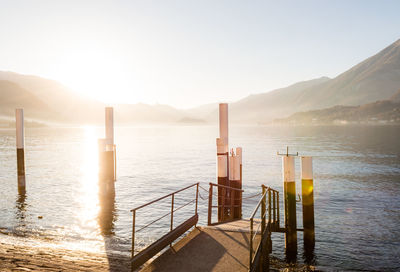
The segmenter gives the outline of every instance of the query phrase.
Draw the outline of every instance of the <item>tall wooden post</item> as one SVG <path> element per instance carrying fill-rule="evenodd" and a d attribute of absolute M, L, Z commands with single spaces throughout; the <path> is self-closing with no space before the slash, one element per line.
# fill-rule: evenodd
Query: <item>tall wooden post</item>
<path fill-rule="evenodd" d="M 106 107 L 105 110 L 105 128 L 106 144 L 113 145 L 114 145 L 114 127 L 113 108 L 111 107 Z"/>
<path fill-rule="evenodd" d="M 114 132 L 113 107 L 105 107 L 105 131 L 106 139 L 99 139 L 99 183 L 100 187 L 99 189 L 100 195 L 107 196 L 115 196 L 115 188 L 114 184 L 115 178 L 115 155 Z"/>
<path fill-rule="evenodd" d="M 217 142 L 216 140 L 217 146 L 217 183 L 220 185 L 227 186 L 228 184 L 228 152 L 227 147 L 224 142 L 222 138 L 217 138 Z M 222 206 L 221 208 L 223 198 L 225 198 L 226 197 L 222 195 L 222 188 L 218 186 L 218 222 L 222 221 L 223 215 L 222 217 L 223 213 Z"/>
<path fill-rule="evenodd" d="M 24 157 L 24 116 L 23 109 L 16 109 L 16 137 L 17 157 L 17 161 L 18 183 L 18 191 L 20 194 L 24 194 L 26 190 L 25 168 Z"/>
<path fill-rule="evenodd" d="M 312 161 L 312 157 L 301 156 L 301 168 L 302 190 L 302 204 L 303 216 L 304 238 L 304 249 L 310 251 L 314 250 L 315 242 L 315 238 L 314 215 L 314 206 L 313 183 L 313 176 Z"/>
<path fill-rule="evenodd" d="M 238 157 L 239 169 L 239 183 L 237 188 L 242 189 L 242 147 L 237 147 L 236 150 L 236 156 Z M 235 209 L 235 218 L 237 219 L 241 219 L 242 217 L 242 196 L 241 192 L 237 192 L 236 195 L 237 201 L 235 202 L 238 207 L 239 208 Z"/>
<path fill-rule="evenodd" d="M 233 153 L 232 153 L 230 157 L 229 158 L 229 168 L 230 186 L 234 188 L 239 188 L 240 186 L 240 159 L 238 155 Z M 229 198 L 231 199 L 231 203 L 233 203 L 233 206 L 237 206 L 238 204 L 239 196 L 238 191 L 235 191 L 231 190 L 230 193 Z M 233 207 L 230 211 L 230 214 L 232 219 L 238 219 L 239 217 L 239 212 L 238 207 Z"/>
<path fill-rule="evenodd" d="M 222 102 L 219 106 L 219 131 L 220 137 L 216 140 L 217 148 L 217 183 L 220 185 L 229 186 L 229 168 L 228 135 L 228 104 Z M 219 186 L 218 191 L 218 220 L 219 222 L 224 218 L 228 217 L 226 208 L 223 210 L 221 206 L 223 198 L 225 203 L 226 194 L 223 195 L 223 191 Z"/>
<path fill-rule="evenodd" d="M 285 225 L 285 241 L 286 255 L 289 261 L 297 256 L 297 234 L 296 211 L 296 199 L 295 176 L 295 171 L 294 156 L 282 156 L 283 170 L 284 195 Z"/>
<path fill-rule="evenodd" d="M 219 106 L 219 128 L 220 138 L 224 140 L 224 144 L 226 145 L 226 150 L 228 151 L 229 142 L 228 140 L 229 136 L 228 125 L 228 104 L 226 103 L 220 103 Z"/>

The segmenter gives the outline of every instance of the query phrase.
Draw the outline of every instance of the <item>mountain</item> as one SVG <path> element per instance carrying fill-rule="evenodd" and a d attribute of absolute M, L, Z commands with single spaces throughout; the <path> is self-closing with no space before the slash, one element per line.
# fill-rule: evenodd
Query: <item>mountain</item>
<path fill-rule="evenodd" d="M 25 118 L 28 120 L 40 120 L 52 123 L 75 124 L 85 124 L 94 123 L 101 124 L 104 120 L 104 110 L 105 104 L 100 102 L 80 95 L 75 93 L 56 81 L 29 75 L 24 75 L 12 72 L 4 72 L 0 71 L 0 116 L 8 118 L 14 118 L 15 108 L 22 107 L 25 111 Z M 112 105 L 114 109 L 116 122 L 127 124 L 132 123 L 169 123 L 178 122 L 185 118 L 190 118 L 193 116 L 182 111 L 166 105 L 148 105 L 139 103 L 137 104 L 120 104 Z"/>
<path fill-rule="evenodd" d="M 139 103 L 137 104 L 119 104 L 113 105 L 116 122 L 127 123 L 173 123 L 177 122 L 186 116 L 184 112 L 167 105 L 150 105 Z"/>
<path fill-rule="evenodd" d="M 230 119 L 237 122 L 253 122 L 253 123 L 262 121 L 271 117 L 275 117 L 288 114 L 288 109 L 294 105 L 298 96 L 302 94 L 306 89 L 314 86 L 318 86 L 330 80 L 328 77 L 321 77 L 321 78 L 300 82 L 294 84 L 287 87 L 274 90 L 266 93 L 251 95 L 230 105 Z"/>
<path fill-rule="evenodd" d="M 30 111 L 34 119 L 39 119 L 46 118 L 45 112 L 49 110 L 48 106 L 41 100 L 39 98 L 20 86 L 13 82 L 6 80 L 0 80 L 0 116 L 10 116 L 14 115 L 16 108 L 25 108 Z"/>
<path fill-rule="evenodd" d="M 15 85 L 12 87 L 14 92 L 23 89 L 26 95 L 35 98 L 31 100 L 28 99 L 20 101 L 20 105 L 25 109 L 27 118 L 40 119 L 49 122 L 79 123 L 83 120 L 90 122 L 95 122 L 101 120 L 97 116 L 98 112 L 103 108 L 103 104 L 99 102 L 82 96 L 73 92 L 66 87 L 56 81 L 42 78 L 37 76 L 28 75 L 24 75 L 12 72 L 4 72 L 0 71 L 0 80 L 11 82 Z M 11 105 L 5 101 L 1 100 L 0 103 L 1 108 L 9 107 Z M 2 87 L 0 90 L 0 97 L 6 93 Z"/>
<path fill-rule="evenodd" d="M 389 99 L 396 102 L 400 102 L 400 89 Z"/>
<path fill-rule="evenodd" d="M 400 40 L 398 40 L 377 54 L 356 65 L 349 70 L 322 85 L 307 89 L 297 98 L 296 102 L 301 110 L 323 108 L 338 105 L 359 105 L 390 98 L 400 87 Z"/>
<path fill-rule="evenodd" d="M 400 87 L 400 40 L 397 41 L 373 56 L 356 65 L 343 73 L 332 79 L 324 78 L 298 83 L 288 87 L 265 93 L 247 97 L 231 105 L 231 120 L 238 122 L 267 122 L 277 118 L 287 117 L 296 112 L 326 108 L 337 105 L 352 106 L 360 105 L 382 100 L 388 99 L 398 91 Z"/>
<path fill-rule="evenodd" d="M 345 107 L 355 107 L 393 98 L 390 102 L 400 101 L 400 39 L 381 51 L 334 78 L 323 77 L 301 82 L 279 89 L 264 93 L 251 95 L 229 105 L 230 109 L 230 122 L 252 124 L 267 123 L 277 118 L 281 119 L 286 118 L 297 112 L 304 112 L 322 109 L 328 109 L 338 105 Z M 44 120 L 48 122 L 59 122 L 71 124 L 94 123 L 101 124 L 104 120 L 104 104 L 98 101 L 81 96 L 56 81 L 45 79 L 40 77 L 0 71 L 0 115 L 10 118 L 14 116 L 14 108 L 23 106 L 27 111 L 25 117 L 34 120 Z M 218 103 L 210 104 L 187 110 L 179 110 L 166 105 L 146 105 L 141 103 L 132 105 L 114 105 L 116 122 L 125 123 L 185 123 L 191 121 L 201 124 L 203 120 L 216 123 L 218 116 Z M 385 111 L 385 107 L 377 105 L 371 107 Z"/>
<path fill-rule="evenodd" d="M 310 125 L 318 125 L 341 124 L 400 124 L 400 101 L 396 101 L 391 99 L 392 100 L 387 100 L 379 101 L 358 106 L 336 106 L 324 109 L 296 113 L 287 118 L 279 119 L 274 120 L 273 124 Z"/>

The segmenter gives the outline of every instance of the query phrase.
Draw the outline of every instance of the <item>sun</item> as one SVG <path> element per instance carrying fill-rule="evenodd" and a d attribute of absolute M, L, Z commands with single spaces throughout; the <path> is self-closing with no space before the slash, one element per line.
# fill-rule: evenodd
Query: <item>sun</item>
<path fill-rule="evenodd" d="M 67 48 L 65 55 L 59 61 L 59 65 L 56 70 L 55 78 L 75 92 L 83 96 L 93 98 L 106 103 L 119 103 L 124 102 L 135 103 L 139 100 L 137 97 L 138 89 L 134 74 L 120 55 L 116 52 L 110 52 L 106 48 L 89 44 L 78 47 Z"/>

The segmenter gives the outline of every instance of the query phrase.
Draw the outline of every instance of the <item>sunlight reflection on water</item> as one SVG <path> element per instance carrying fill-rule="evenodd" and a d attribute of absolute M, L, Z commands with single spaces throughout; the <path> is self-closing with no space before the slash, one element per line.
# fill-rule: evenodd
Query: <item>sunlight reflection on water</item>
<path fill-rule="evenodd" d="M 81 176 L 79 184 L 80 188 L 79 192 L 77 195 L 79 206 L 78 210 L 75 212 L 79 220 L 79 227 L 82 229 L 97 229 L 100 234 L 100 230 L 96 219 L 100 209 L 99 204 L 98 189 L 98 160 L 97 139 L 94 127 L 84 127 L 84 141 L 83 162 L 80 170 L 81 172 Z"/>

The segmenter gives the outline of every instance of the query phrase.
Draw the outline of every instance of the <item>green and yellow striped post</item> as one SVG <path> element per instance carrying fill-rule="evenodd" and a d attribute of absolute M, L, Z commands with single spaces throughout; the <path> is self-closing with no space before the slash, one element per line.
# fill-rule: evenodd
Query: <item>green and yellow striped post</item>
<path fill-rule="evenodd" d="M 304 238 L 304 249 L 309 251 L 314 249 L 315 243 L 315 237 L 314 214 L 314 209 L 313 178 L 312 157 L 306 156 L 301 156 L 301 168 L 302 190 L 302 204 L 303 216 Z"/>
<path fill-rule="evenodd" d="M 295 174 L 295 166 L 294 157 L 288 155 L 282 157 L 283 171 L 284 193 L 284 208 L 285 212 L 284 216 L 285 222 L 285 243 L 286 253 L 288 260 L 296 258 L 297 252 L 297 233 L 296 210 L 296 197 Z"/>

